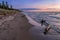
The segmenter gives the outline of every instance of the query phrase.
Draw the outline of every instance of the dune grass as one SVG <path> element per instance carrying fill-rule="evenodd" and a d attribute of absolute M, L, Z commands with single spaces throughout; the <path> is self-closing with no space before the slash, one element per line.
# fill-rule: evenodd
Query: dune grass
<path fill-rule="evenodd" d="M 0 15 L 4 15 L 4 16 L 8 15 L 12 15 L 21 11 L 16 10 L 12 10 L 0 9 Z"/>

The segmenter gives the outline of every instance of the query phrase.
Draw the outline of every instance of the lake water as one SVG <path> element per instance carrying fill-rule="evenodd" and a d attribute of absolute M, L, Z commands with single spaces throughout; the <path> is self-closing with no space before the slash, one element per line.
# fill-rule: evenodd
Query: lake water
<path fill-rule="evenodd" d="M 52 25 L 56 26 L 51 28 L 54 29 L 56 32 L 56 30 L 60 32 L 60 14 L 59 12 L 24 12 L 24 14 L 29 18 L 30 17 L 31 19 L 32 17 L 31 21 L 33 19 L 35 21 L 32 21 L 32 24 L 36 26 L 41 26 L 40 23 L 41 18 L 42 19 L 47 20 L 45 21 L 51 25 Z M 56 29 L 58 29 L 59 27 L 59 30 Z M 28 16 L 29 16 L 29 17 L 28 17 Z"/>

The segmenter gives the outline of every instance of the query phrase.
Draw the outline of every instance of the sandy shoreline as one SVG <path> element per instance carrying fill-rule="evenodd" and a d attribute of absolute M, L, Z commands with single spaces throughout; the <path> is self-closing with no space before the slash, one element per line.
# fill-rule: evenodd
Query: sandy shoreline
<path fill-rule="evenodd" d="M 44 35 L 43 33 L 43 29 L 42 31 L 41 25 L 36 26 L 37 25 L 35 21 L 33 20 L 32 22 L 32 19 L 27 16 L 22 14 L 23 13 L 17 13 L 15 16 L 11 16 L 5 19 L 4 18 L 5 21 L 0 23 L 2 23 L 0 26 L 0 40 L 60 40 L 60 35 Z M 34 24 L 35 26 L 33 26 Z M 29 18 L 26 18 L 27 17 Z M 9 20 L 8 21 L 8 19 L 9 19 Z M 29 20 L 28 21 L 28 19 L 29 19 Z M 30 23 L 31 23 L 31 24 L 30 25 Z M 2 20 L 2 21 L 3 21 L 3 20 Z"/>

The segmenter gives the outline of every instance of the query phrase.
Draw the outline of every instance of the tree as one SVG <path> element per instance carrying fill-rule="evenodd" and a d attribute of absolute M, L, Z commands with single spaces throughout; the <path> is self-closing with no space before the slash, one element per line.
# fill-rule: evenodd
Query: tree
<path fill-rule="evenodd" d="M 9 9 L 8 2 L 6 2 L 6 9 Z"/>
<path fill-rule="evenodd" d="M 3 0 L 2 3 L 2 8 L 5 8 L 5 5 Z"/>
<path fill-rule="evenodd" d="M 6 0 L 5 4 L 3 0 L 1 4 L 0 2 L 0 8 L 6 9 L 13 10 L 12 5 L 9 5 L 7 1 Z"/>
<path fill-rule="evenodd" d="M 1 2 L 0 4 L 0 9 L 1 7 Z"/>

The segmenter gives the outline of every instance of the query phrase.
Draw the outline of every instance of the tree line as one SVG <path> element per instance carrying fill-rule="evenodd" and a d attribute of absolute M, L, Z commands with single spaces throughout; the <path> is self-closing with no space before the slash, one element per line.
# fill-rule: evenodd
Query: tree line
<path fill-rule="evenodd" d="M 3 0 L 1 4 L 0 2 L 0 8 L 5 9 L 9 9 L 9 10 L 13 9 L 11 4 L 10 6 L 7 1 L 5 3 Z"/>

